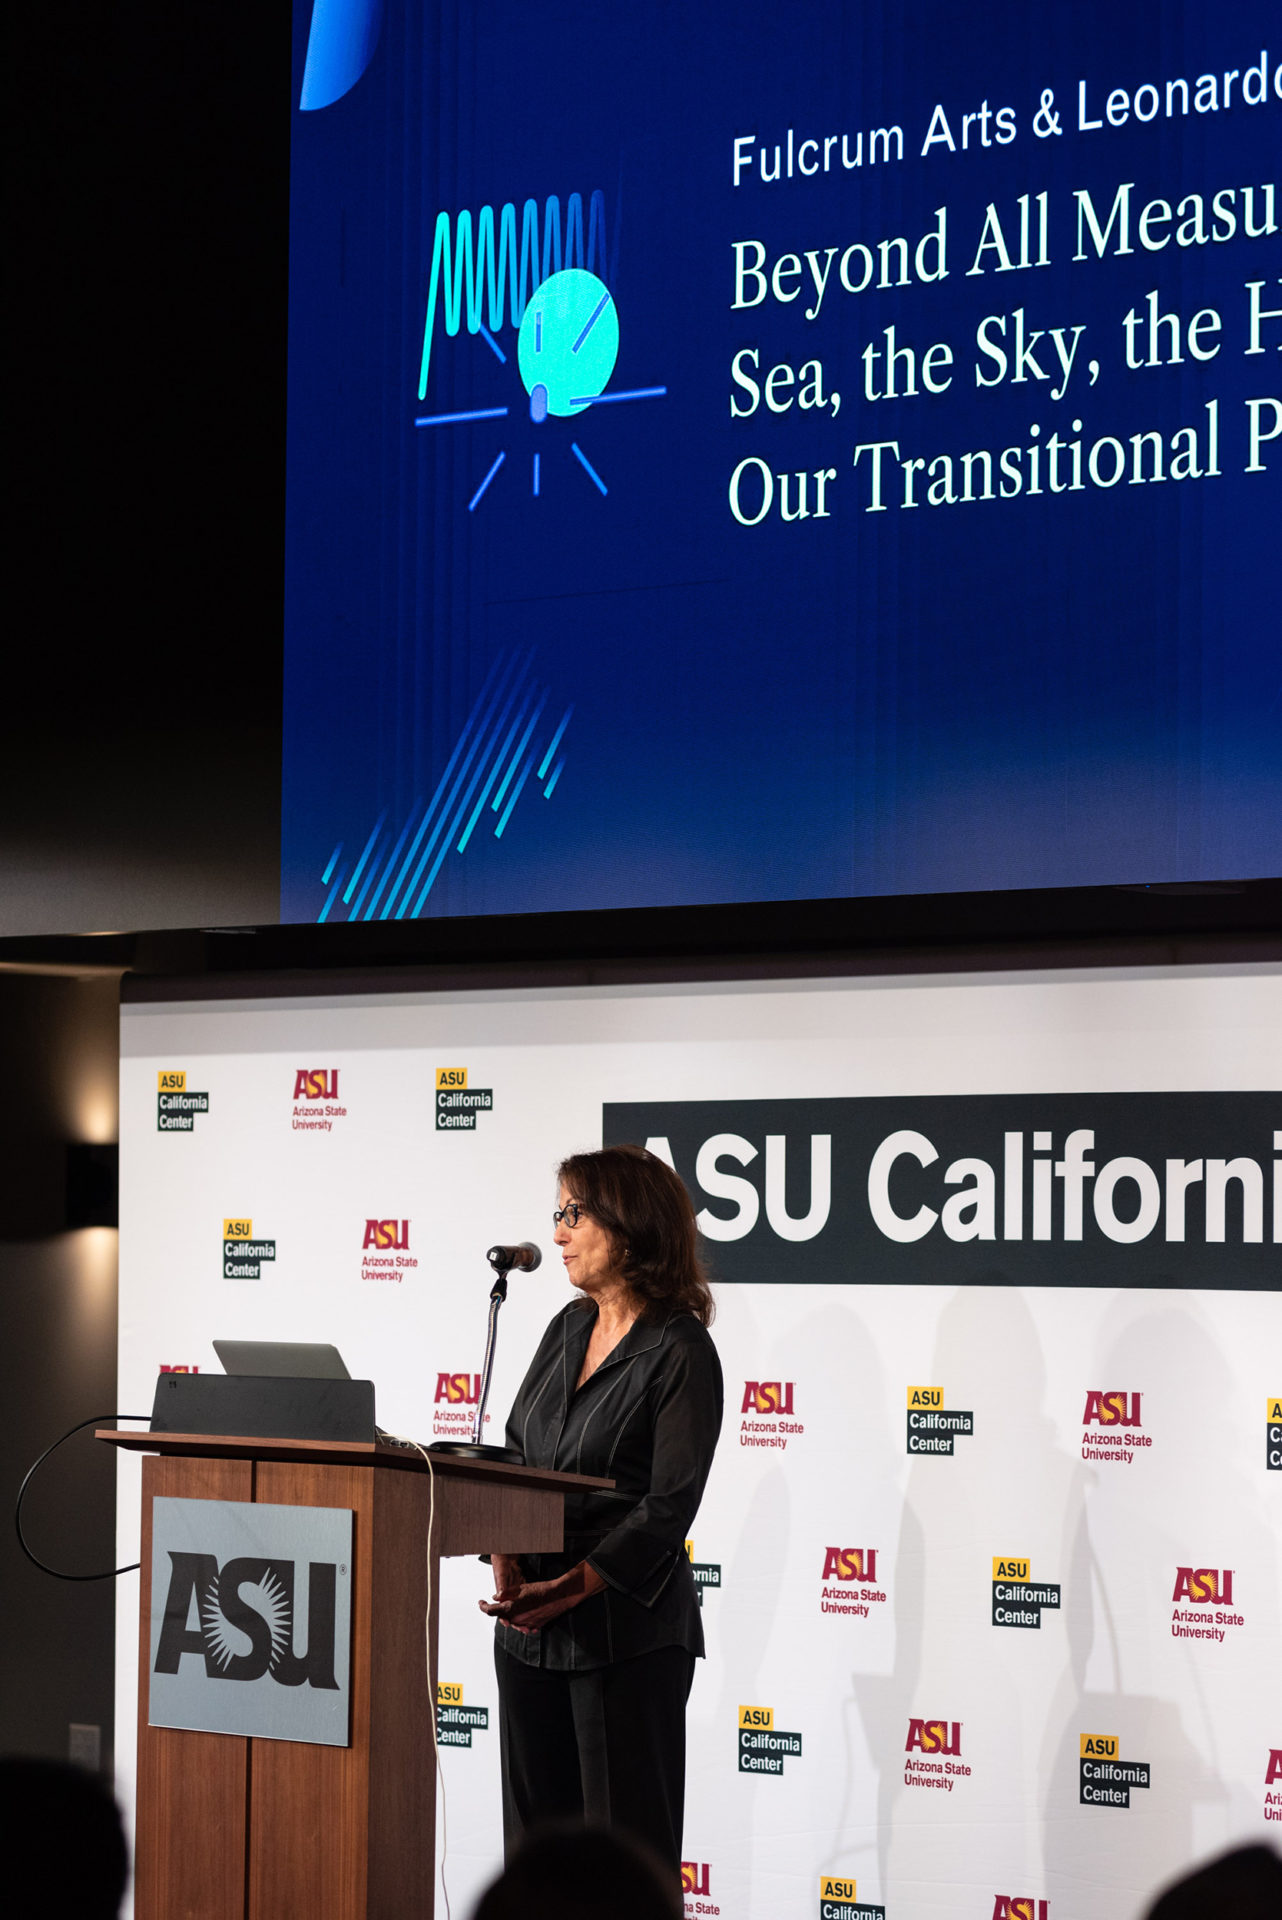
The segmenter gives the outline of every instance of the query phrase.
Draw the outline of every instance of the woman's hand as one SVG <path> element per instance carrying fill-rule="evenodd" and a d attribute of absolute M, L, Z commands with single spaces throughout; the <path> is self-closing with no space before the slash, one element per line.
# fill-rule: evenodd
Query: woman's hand
<path fill-rule="evenodd" d="M 500 1618 L 520 1632 L 533 1632 L 578 1604 L 585 1598 L 603 1590 L 605 1582 L 586 1561 L 553 1580 L 522 1583 L 515 1594 L 497 1593 L 493 1602 L 479 1601 L 480 1611 Z"/>
<path fill-rule="evenodd" d="M 497 1601 L 514 1599 L 524 1583 L 524 1575 L 519 1557 L 497 1553 L 490 1556 L 495 1589 L 493 1598 Z"/>

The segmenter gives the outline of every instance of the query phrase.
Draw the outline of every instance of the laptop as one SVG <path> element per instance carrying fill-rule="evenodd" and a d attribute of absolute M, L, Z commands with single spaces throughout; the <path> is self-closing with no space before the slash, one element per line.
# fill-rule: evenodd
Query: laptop
<path fill-rule="evenodd" d="M 320 1379 L 350 1379 L 349 1372 L 335 1345 L 325 1343 L 275 1342 L 240 1340 L 213 1340 L 213 1348 L 227 1375 L 281 1378 Z"/>

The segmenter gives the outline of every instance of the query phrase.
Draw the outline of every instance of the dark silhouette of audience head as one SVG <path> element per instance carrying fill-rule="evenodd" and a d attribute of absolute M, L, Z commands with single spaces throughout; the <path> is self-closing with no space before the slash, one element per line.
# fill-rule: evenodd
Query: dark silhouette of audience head
<path fill-rule="evenodd" d="M 0 1823 L 6 1880 L 28 1888 L 24 1910 L 47 1920 L 117 1920 L 128 1877 L 128 1855 L 119 1809 L 110 1791 L 97 1776 L 75 1765 L 49 1760 L 17 1756 L 0 1758 Z"/>
<path fill-rule="evenodd" d="M 681 1920 L 684 1905 L 671 1875 L 642 1844 L 618 1830 L 567 1823 L 536 1828 L 516 1849 L 501 1875 L 483 1895 L 472 1920 Z"/>
<path fill-rule="evenodd" d="M 1277 1920 L 1282 1913 L 1282 1858 L 1270 1847 L 1262 1844 L 1242 1847 L 1201 1866 L 1163 1892 L 1149 1909 L 1148 1920 Z"/>

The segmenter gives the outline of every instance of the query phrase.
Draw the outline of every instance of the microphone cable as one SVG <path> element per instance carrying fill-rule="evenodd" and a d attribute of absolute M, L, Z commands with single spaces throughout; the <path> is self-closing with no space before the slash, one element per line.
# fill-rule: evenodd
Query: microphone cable
<path fill-rule="evenodd" d="M 19 1488 L 14 1513 L 14 1522 L 19 1544 L 26 1558 L 41 1571 L 55 1578 L 77 1582 L 93 1581 L 116 1577 L 139 1568 L 140 1562 L 93 1573 L 71 1573 L 49 1566 L 31 1549 L 23 1533 L 21 1516 L 23 1503 L 33 1477 L 46 1460 L 66 1441 L 85 1428 L 124 1419 L 149 1423 L 152 1415 L 138 1416 L 116 1413 L 94 1416 L 78 1423 L 61 1436 L 39 1456 L 26 1473 Z"/>

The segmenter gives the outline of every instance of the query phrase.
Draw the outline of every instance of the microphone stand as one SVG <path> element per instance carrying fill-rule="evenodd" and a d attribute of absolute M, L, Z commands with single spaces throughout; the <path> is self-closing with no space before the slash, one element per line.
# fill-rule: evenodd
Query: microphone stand
<path fill-rule="evenodd" d="M 502 1263 L 501 1249 L 494 1248 L 489 1256 L 495 1275 L 489 1298 L 490 1302 L 485 1350 L 478 1403 L 470 1441 L 436 1441 L 428 1448 L 430 1452 L 474 1459 L 515 1464 L 525 1464 L 519 1450 L 502 1445 L 483 1443 L 482 1436 L 494 1362 L 499 1311 L 507 1296 L 510 1267 Z"/>

